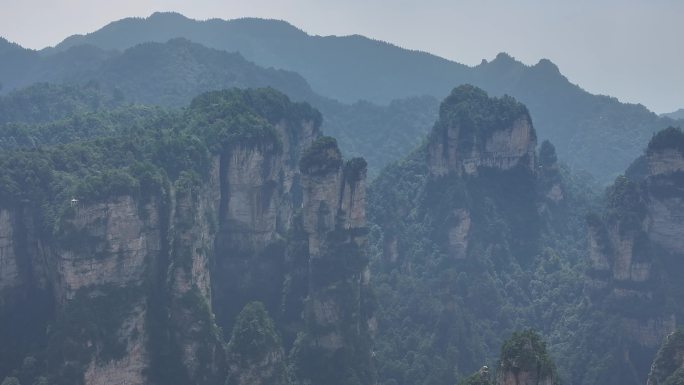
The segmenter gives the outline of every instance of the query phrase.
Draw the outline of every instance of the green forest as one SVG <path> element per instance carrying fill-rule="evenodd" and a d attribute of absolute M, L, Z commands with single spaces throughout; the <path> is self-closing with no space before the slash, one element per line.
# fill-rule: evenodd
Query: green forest
<path fill-rule="evenodd" d="M 506 54 L 472 67 L 360 36 L 314 37 L 282 21 L 254 19 L 194 21 L 178 14 L 157 13 L 148 18 L 125 19 L 37 52 L 0 39 L 0 385 L 187 385 L 675 385 L 684 383 L 684 282 L 684 134 L 677 116 L 658 116 L 645 108 L 588 92 L 571 83 L 549 59 L 528 67 Z"/>

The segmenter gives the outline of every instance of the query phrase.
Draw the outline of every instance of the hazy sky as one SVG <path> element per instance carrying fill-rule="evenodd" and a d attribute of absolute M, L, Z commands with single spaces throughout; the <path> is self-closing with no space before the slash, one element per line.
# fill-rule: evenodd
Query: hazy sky
<path fill-rule="evenodd" d="M 656 112 L 668 112 L 684 107 L 684 0 L 425 0 L 419 1 L 397 0 L 243 0 L 0 0 L 0 35 L 29 48 L 41 48 L 55 44 L 71 34 L 91 32 L 111 21 L 130 16 L 147 16 L 155 11 L 176 11 L 196 19 L 219 18 L 228 19 L 247 16 L 284 19 L 311 34 L 324 35 L 360 34 L 393 43 L 406 48 L 424 50 L 472 66 L 484 58 L 491 59 L 502 50 L 528 64 L 534 64 L 541 58 L 550 58 L 571 81 L 592 92 L 613 95 L 626 102 L 640 102 Z"/>

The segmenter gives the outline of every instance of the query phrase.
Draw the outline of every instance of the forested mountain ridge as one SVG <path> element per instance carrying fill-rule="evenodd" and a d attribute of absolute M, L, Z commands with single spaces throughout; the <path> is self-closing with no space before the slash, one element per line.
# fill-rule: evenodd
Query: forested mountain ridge
<path fill-rule="evenodd" d="M 68 82 L 97 81 L 101 86 L 119 90 L 131 101 L 171 106 L 185 105 L 198 93 L 214 88 L 271 86 L 286 91 L 295 99 L 311 98 L 312 93 L 306 81 L 294 72 L 262 68 L 244 59 L 240 54 L 211 49 L 184 39 L 177 38 L 161 43 L 142 43 L 124 51 L 106 51 L 91 45 L 77 46 L 53 55 L 41 55 L 37 52 L 28 50 L 23 63 L 14 71 L 21 71 L 20 75 L 5 80 L 5 75 L 11 64 L 0 64 L 0 72 L 7 91 L 39 82 L 50 82 L 57 83 Z"/>
<path fill-rule="evenodd" d="M 193 21 L 176 14 L 156 14 L 146 19 L 126 19 L 85 37 L 71 37 L 60 47 L 36 52 L 0 39 L 0 109 L 0 378 L 9 384 L 250 385 L 505 385 L 536 384 L 615 385 L 676 384 L 681 376 L 681 332 L 674 332 L 684 316 L 684 263 L 684 136 L 677 122 L 610 97 L 591 95 L 572 85 L 548 59 L 528 67 L 505 54 L 472 68 L 361 37 L 313 37 L 283 22 L 256 19 Z M 482 86 L 458 85 L 439 103 L 434 95 L 411 96 L 381 105 L 361 100 L 348 105 L 321 94 L 298 72 L 256 64 L 220 44 L 244 44 L 267 61 L 302 55 L 284 63 L 324 72 L 349 90 L 369 72 L 403 93 L 430 75 L 426 87 L 452 87 L 465 79 Z M 567 167 L 561 154 L 569 149 L 605 177 L 620 172 L 602 196 L 590 176 Z M 334 48 L 346 57 L 338 63 L 306 61 L 313 42 L 322 52 Z M 388 72 L 386 58 L 403 63 L 432 65 L 436 75 L 405 67 Z M 454 68 L 461 68 L 468 76 L 452 78 Z M 411 79 L 396 84 L 398 73 Z M 366 189 L 365 179 L 378 175 Z"/>
<path fill-rule="evenodd" d="M 82 113 L 110 110 L 120 106 L 124 103 L 122 94 L 102 90 L 98 84 L 92 82 L 81 85 L 63 85 L 44 83 L 36 83 L 26 88 L 14 91 L 0 98 L 0 124 L 15 123 L 26 123 L 30 124 L 51 122 Z"/>
<path fill-rule="evenodd" d="M 374 379 L 368 326 L 373 315 L 366 271 L 364 185 L 365 163 L 361 158 L 344 162 L 334 139 L 320 136 L 321 113 L 270 89 L 242 91 L 234 90 L 202 94 L 171 121 L 153 116 L 134 131 L 111 137 L 36 149 L 4 151 L 0 155 L 0 299 L 0 377 L 18 377 L 22 383 L 90 384 L 111 383 L 146 384 L 250 384 L 259 381 L 282 384 L 305 383 L 373 384 Z"/>
<path fill-rule="evenodd" d="M 123 50 L 147 41 L 165 42 L 176 37 L 183 37 L 211 48 L 239 52 L 248 59 L 262 66 L 289 69 L 299 73 L 306 78 L 318 93 L 345 102 L 354 102 L 360 99 L 383 103 L 406 97 L 434 94 L 433 89 L 442 90 L 436 96 L 440 97 L 448 92 L 449 85 L 459 83 L 450 72 L 455 63 L 426 53 L 415 51 L 406 56 L 404 50 L 389 44 L 360 36 L 334 37 L 311 36 L 284 21 L 249 18 L 225 21 L 218 19 L 196 21 L 175 13 L 156 13 L 147 18 L 129 18 L 114 22 L 95 32 L 82 36 L 72 36 L 45 53 L 64 50 L 84 44 L 95 45 L 107 50 Z M 431 70 L 423 76 L 417 76 L 416 71 Z M 392 73 L 386 72 L 391 61 Z"/>
<path fill-rule="evenodd" d="M 366 156 L 369 162 L 369 172 L 374 175 L 387 163 L 400 158 L 421 140 L 436 115 L 437 102 L 434 98 L 424 97 L 397 101 L 387 106 L 379 106 L 364 102 L 346 105 L 313 93 L 304 79 L 292 72 L 262 68 L 247 61 L 238 54 L 210 49 L 183 39 L 175 39 L 165 43 L 145 43 L 118 54 L 96 55 L 97 60 L 83 60 L 71 50 L 61 53 L 61 61 L 55 65 L 55 60 L 41 58 L 34 54 L 29 55 L 29 62 L 19 66 L 26 78 L 19 76 L 17 82 L 50 81 L 58 85 L 33 85 L 23 89 L 11 91 L 0 99 L 0 112 L 7 111 L 0 116 L 1 121 L 23 123 L 49 118 L 55 119 L 84 110 L 101 110 L 111 106 L 138 103 L 167 106 L 180 106 L 186 104 L 198 93 L 228 87 L 272 87 L 286 93 L 295 100 L 309 101 L 326 115 L 323 130 L 339 139 L 341 149 L 349 156 Z M 81 68 L 83 72 L 76 78 L 72 73 L 74 68 Z M 89 47 L 88 52 L 99 52 L 95 47 Z M 61 85 L 62 81 L 82 83 Z"/>
<path fill-rule="evenodd" d="M 663 116 L 668 117 L 672 119 L 684 120 L 684 108 L 680 109 L 677 109 L 679 110 L 669 113 L 665 113 L 660 115 Z"/>
<path fill-rule="evenodd" d="M 576 169 L 589 171 L 606 184 L 620 174 L 643 149 L 653 133 L 675 123 L 670 118 L 657 116 L 642 106 L 622 103 L 611 97 L 590 94 L 564 77 L 553 63 L 544 59 L 531 66 L 524 65 L 507 54 L 499 54 L 494 60 L 470 67 L 422 52 L 409 50 L 361 36 L 311 36 L 283 21 L 254 19 L 196 21 L 174 13 L 156 13 L 148 18 L 130 18 L 114 22 L 88 35 L 70 37 L 55 48 L 43 51 L 44 55 L 85 44 L 97 45 L 105 49 L 122 50 L 147 41 L 163 42 L 176 37 L 183 37 L 210 47 L 230 51 L 238 51 L 248 59 L 262 66 L 286 69 L 301 74 L 318 94 L 350 103 L 362 99 L 380 103 L 413 96 L 428 95 L 441 99 L 456 85 L 469 83 L 477 86 L 496 96 L 511 95 L 527 105 L 541 139 L 547 139 L 556 144 L 560 158 Z"/>

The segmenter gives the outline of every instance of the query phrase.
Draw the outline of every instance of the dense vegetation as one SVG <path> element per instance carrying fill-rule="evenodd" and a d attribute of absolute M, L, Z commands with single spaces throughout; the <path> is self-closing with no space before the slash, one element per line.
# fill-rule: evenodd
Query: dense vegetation
<path fill-rule="evenodd" d="M 649 199 L 682 197 L 684 173 L 649 178 L 646 157 L 640 158 L 606 190 L 601 209 L 590 177 L 570 171 L 559 159 L 592 171 L 604 182 L 617 173 L 641 151 L 650 136 L 647 156 L 670 148 L 684 153 L 684 133 L 674 126 L 652 135 L 660 127 L 680 124 L 669 118 L 659 118 L 641 106 L 621 104 L 614 98 L 591 95 L 569 83 L 548 60 L 528 68 L 506 55 L 472 68 L 358 37 L 312 38 L 284 23 L 254 20 L 193 22 L 176 15 L 156 15 L 149 19 L 125 20 L 89 36 L 71 38 L 55 49 L 37 53 L 0 40 L 0 143 L 0 207 L 32 214 L 21 220 L 36 224 L 45 238 L 99 256 L 84 234 L 72 232 L 68 220 L 76 214 L 70 199 L 86 204 L 129 194 L 142 211 L 152 199 L 167 205 L 172 186 L 178 197 L 195 197 L 207 179 L 212 157 L 236 146 L 278 152 L 285 146 L 278 125 L 306 123 L 338 138 L 322 137 L 301 154 L 293 153 L 289 162 L 313 178 L 343 168 L 345 181 L 358 181 L 367 170 L 377 178 L 368 190 L 369 254 L 351 240 L 360 234 L 337 227 L 328 235 L 321 259 L 308 262 L 308 240 L 296 211 L 293 229 L 254 255 L 229 244 L 221 250 L 239 266 L 254 265 L 223 276 L 232 305 L 215 310 L 193 289 L 180 302 L 202 318 L 191 338 L 223 342 L 219 324 L 232 331 L 227 347 L 227 384 L 239 383 L 241 373 L 266 373 L 271 384 L 285 384 L 305 377 L 314 383 L 406 385 L 421 384 L 489 384 L 490 378 L 473 372 L 485 364 L 505 370 L 521 363 L 567 382 L 585 385 L 626 383 L 642 376 L 652 357 L 653 349 L 634 346 L 622 329 L 621 316 L 644 320 L 647 314 L 684 316 L 681 256 L 647 241 L 644 227 Z M 110 333 L 122 323 L 122 309 L 150 293 L 151 378 L 158 383 L 179 384 L 189 381 L 171 336 L 186 331 L 173 328 L 165 311 L 171 301 L 164 292 L 168 272 L 149 270 L 150 286 L 129 288 L 103 287 L 97 298 L 78 292 L 65 311 L 56 315 L 54 299 L 41 288 L 0 305 L 0 368 L 7 384 L 78 383 L 94 351 L 103 361 L 120 357 L 126 344 Z M 553 139 L 542 143 L 533 169 L 522 165 L 506 171 L 486 167 L 474 175 L 430 175 L 425 137 L 439 110 L 440 116 L 427 140 L 435 140 L 453 125 L 464 128 L 459 147 L 482 142 L 493 132 L 532 115 L 541 137 Z M 634 260 L 656 265 L 651 282 L 615 284 L 605 273 L 587 270 L 587 224 L 605 241 L 614 227 L 620 237 L 632 237 Z M 347 327 L 334 331 L 355 342 L 332 356 L 315 344 L 331 330 L 314 326 L 309 290 L 343 300 Z M 652 378 L 655 384 L 679 384 L 684 376 L 671 357 L 681 341 L 679 332 L 660 350 Z M 382 102 L 401 96 L 413 96 L 382 106 L 363 101 L 348 105 L 315 94 L 304 79 L 293 72 L 256 66 L 241 55 L 262 64 L 301 71 L 317 91 L 352 102 L 361 97 Z M 414 97 L 420 93 L 441 96 L 456 82 L 475 82 L 496 95 L 509 93 L 528 103 L 528 108 L 508 95 L 494 100 L 478 87 L 462 86 L 438 107 L 433 96 Z M 643 290 L 648 296 L 621 298 L 589 288 L 588 281 L 602 279 L 622 290 Z M 226 87 L 272 86 L 320 108 L 323 115 L 306 103 L 295 103 L 275 89 L 208 91 Z M 370 259 L 374 292 L 353 291 Z M 205 348 L 197 358 L 208 382 L 226 378 L 206 370 L 210 354 Z M 358 325 L 374 312 L 378 322 L 375 339 Z M 374 62 L 364 67 L 352 52 L 372 52 Z M 185 37 L 218 49 L 176 38 L 177 25 L 185 25 Z M 174 262 L 192 270 L 192 261 L 174 254 Z M 156 41 L 136 46 L 140 38 L 154 32 Z M 341 155 L 365 155 L 370 164 L 357 157 L 344 163 Z M 615 249 L 608 241 L 603 250 L 611 256 Z M 194 226 L 190 221 L 177 224 L 177 230 Z M 102 48 L 78 45 L 85 40 Z M 238 48 L 242 54 L 218 51 Z"/>
<path fill-rule="evenodd" d="M 525 106 L 508 95 L 501 98 L 490 99 L 485 91 L 471 85 L 463 85 L 454 89 L 441 105 L 439 113 L 440 117 L 432 131 L 431 140 L 436 141 L 446 137 L 449 128 L 455 127 L 459 128 L 458 149 L 467 154 L 474 146 L 484 146 L 486 141 L 494 132 L 511 126 L 518 120 L 529 120 L 529 114 Z M 536 135 L 531 139 L 536 140 Z M 484 151 L 484 147 L 478 150 Z M 537 134 L 533 130 L 533 135 Z"/>
<path fill-rule="evenodd" d="M 684 134 L 680 128 L 670 127 L 666 129 L 658 132 L 652 137 L 647 147 L 647 154 L 651 154 L 655 152 L 662 151 L 668 149 L 676 150 L 683 154 L 684 154 Z"/>
<path fill-rule="evenodd" d="M 91 34 L 68 38 L 54 50 L 64 52 L 84 44 L 91 44 L 102 48 L 123 50 L 148 41 L 162 42 L 180 36 L 212 48 L 241 53 L 248 59 L 262 66 L 287 69 L 301 74 L 317 93 L 349 103 L 364 100 L 385 104 L 393 100 L 423 95 L 444 98 L 455 85 L 471 83 L 497 96 L 508 94 L 527 104 L 540 137 L 556 144 L 561 159 L 575 169 L 589 171 L 603 183 L 608 184 L 639 155 L 652 134 L 670 125 L 682 125 L 669 117 L 660 117 L 640 105 L 626 104 L 608 96 L 592 95 L 568 80 L 553 63 L 545 59 L 530 67 L 503 53 L 490 62 L 484 61 L 478 66 L 470 67 L 422 52 L 407 50 L 387 43 L 358 36 L 334 37 L 311 36 L 282 21 L 252 19 L 195 21 L 178 14 L 158 13 L 148 18 L 129 18 L 112 23 Z M 350 148 L 353 154 L 369 157 L 363 146 Z M 338 138 L 345 148 L 346 144 L 342 137 Z M 394 131 L 383 131 L 387 137 Z M 329 132 L 337 137 L 338 132 Z"/>
<path fill-rule="evenodd" d="M 524 371 L 533 372 L 539 375 L 540 378 L 556 378 L 556 372 L 555 364 L 549 356 L 546 349 L 546 345 L 542 338 L 538 334 L 531 330 L 527 330 L 522 332 L 514 332 L 512 336 L 504 343 L 501 349 L 500 359 L 500 363 L 497 370 L 502 371 L 511 371 L 515 372 Z"/>
<path fill-rule="evenodd" d="M 550 160 L 556 157 L 551 145 L 545 143 L 543 160 L 533 171 L 522 166 L 506 171 L 482 168 L 476 176 L 430 176 L 425 147 L 421 147 L 404 160 L 385 169 L 370 187 L 368 208 L 371 230 L 372 269 L 375 273 L 375 287 L 379 302 L 378 315 L 380 327 L 376 342 L 381 382 L 387 384 L 434 384 L 453 383 L 485 364 L 493 366 L 505 338 L 515 331 L 531 327 L 541 331 L 549 340 L 551 354 L 561 357 L 571 352 L 566 348 L 573 338 L 567 331 L 581 327 L 585 236 L 584 213 L 591 208 L 593 187 Z M 445 101 L 432 135 L 448 124 L 471 124 L 472 132 L 487 132 L 488 119 L 476 119 L 480 111 L 498 110 L 497 103 L 512 113 L 499 118 L 509 123 L 516 116 L 525 116 L 525 110 L 509 99 L 497 100 L 482 96 L 481 91 L 472 90 L 473 97 L 465 104 L 457 97 Z M 449 240 L 452 229 L 467 229 L 467 243 L 464 247 Z M 559 183 L 565 196 L 556 203 L 546 196 L 551 186 Z M 570 378 L 574 375 L 564 361 L 561 365 L 561 374 Z"/>
<path fill-rule="evenodd" d="M 270 86 L 284 92 L 296 100 L 305 100 L 319 108 L 326 116 L 324 131 L 338 138 L 346 156 L 365 156 L 369 159 L 371 174 L 375 175 L 386 163 L 400 158 L 412 149 L 424 136 L 436 115 L 437 101 L 430 97 L 414 98 L 397 101 L 385 107 L 365 102 L 348 105 L 314 94 L 300 76 L 290 72 L 261 68 L 245 60 L 238 54 L 213 50 L 182 39 L 176 39 L 163 44 L 151 42 L 115 55 L 109 54 L 99 55 L 94 47 L 86 51 L 74 49 L 58 55 L 62 58 L 56 63 L 47 59 L 37 64 L 43 76 L 36 80 L 30 71 L 24 74 L 27 78 L 17 77 L 18 83 L 10 83 L 5 89 L 9 91 L 37 80 L 68 83 L 64 85 L 41 84 L 14 91 L 0 99 L 0 122 L 27 123 L 46 122 L 85 112 L 98 112 L 130 102 L 169 107 L 185 106 L 196 95 L 202 92 L 231 87 L 249 88 Z M 11 125 L 8 129 L 20 144 L 33 143 L 23 132 L 28 127 Z M 26 60 L 33 62 L 39 58 L 26 50 Z M 25 63 L 16 70 L 25 70 L 29 64 Z M 83 70 L 82 74 L 70 74 L 76 69 Z M 0 81 L 4 71 L 0 60 Z M 6 146 L 14 146 L 12 137 Z M 94 56 L 86 60 L 84 54 Z"/>
<path fill-rule="evenodd" d="M 278 140 L 274 126 L 283 122 L 319 125 L 320 114 L 307 105 L 291 103 L 287 97 L 271 89 L 247 90 L 230 90 L 200 95 L 185 111 L 149 114 L 134 121 L 139 124 L 129 126 L 130 120 L 112 118 L 111 136 L 81 141 L 72 138 L 63 145 L 11 149 L 0 152 L 0 208 L 30 213 L 42 242 L 57 242 L 61 247 L 98 258 L 103 251 L 87 232 L 75 231 L 70 220 L 77 213 L 70 199 L 76 198 L 79 205 L 131 196 L 138 205 L 142 216 L 146 215 L 144 205 L 154 200 L 163 208 L 173 185 L 179 195 L 191 194 L 208 176 L 210 155 L 222 153 L 234 146 L 270 146 L 271 150 L 278 151 Z M 164 384 L 181 383 L 189 377 L 180 368 L 178 354 L 168 336 L 172 327 L 166 315 L 165 275 L 157 276 L 153 265 L 144 272 L 148 279 L 139 287 L 100 287 L 94 297 L 91 291 L 78 292 L 58 314 L 52 315 L 55 300 L 37 288 L 30 290 L 29 298 L 17 298 L 17 302 L 0 303 L 1 344 L 0 349 L 0 370 L 5 376 L 14 373 L 23 379 L 27 376 L 17 369 L 24 356 L 36 360 L 32 374 L 25 381 L 45 377 L 57 384 L 74 384 L 82 382 L 83 373 L 94 354 L 105 362 L 120 357 L 126 346 L 116 333 L 131 306 L 138 302 L 147 303 L 152 365 L 148 376 L 153 380 Z M 203 298 L 190 291 L 182 300 L 195 316 L 211 315 Z M 131 105 L 111 113 L 95 112 L 84 116 L 136 116 L 139 108 Z M 253 304 L 239 320 L 249 323 L 250 317 L 258 317 L 259 307 Z M 213 318 L 201 322 L 218 339 Z M 244 345 L 239 337 L 232 340 L 231 354 Z M 33 125 L 29 131 L 38 133 L 51 125 Z M 23 300 L 42 305 L 39 312 Z M 21 330 L 31 331 L 36 336 L 28 337 Z M 76 115 L 68 119 L 78 121 L 84 115 Z M 194 330 L 197 341 L 205 337 Z M 7 334 L 9 326 L 15 333 Z"/>
<path fill-rule="evenodd" d="M 23 89 L 13 91 L 0 99 L 0 124 L 5 124 L 10 122 L 41 123 L 63 119 L 70 115 L 76 115 L 87 112 L 110 109 L 119 106 L 123 103 L 123 95 L 119 92 L 111 95 L 102 91 L 97 83 L 91 82 L 82 86 L 70 85 L 59 85 L 44 83 L 35 84 Z"/>

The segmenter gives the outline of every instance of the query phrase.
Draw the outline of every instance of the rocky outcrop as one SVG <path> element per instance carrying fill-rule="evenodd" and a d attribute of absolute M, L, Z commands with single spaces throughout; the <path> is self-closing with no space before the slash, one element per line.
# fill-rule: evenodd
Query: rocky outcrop
<path fill-rule="evenodd" d="M 469 210 L 461 208 L 454 210 L 454 224 L 449 230 L 448 234 L 449 250 L 452 256 L 457 259 L 464 259 L 467 254 L 468 244 L 471 225 L 471 218 Z"/>
<path fill-rule="evenodd" d="M 13 215 L 8 209 L 0 209 L 0 291 L 17 287 L 21 282 L 19 273 L 19 269 L 17 265 L 17 256 L 15 251 L 14 228 L 14 224 L 12 220 Z"/>
<path fill-rule="evenodd" d="M 283 121 L 274 126 L 279 139 L 256 146 L 238 144 L 230 147 L 221 157 L 222 196 L 226 199 L 220 212 L 222 227 L 228 234 L 233 247 L 252 250 L 259 250 L 271 243 L 290 228 L 293 214 L 298 204 L 295 190 L 300 188 L 297 183 L 299 174 L 297 163 L 300 155 L 320 134 L 318 128 L 309 121 L 294 126 Z"/>
<path fill-rule="evenodd" d="M 652 182 L 649 187 L 649 193 L 645 228 L 651 241 L 661 246 L 669 252 L 680 254 L 684 253 L 684 195 L 680 194 L 684 191 L 684 183 L 674 180 L 677 176 L 673 176 L 671 180 L 663 179 Z"/>
<path fill-rule="evenodd" d="M 304 314 L 307 331 L 298 338 L 293 349 L 293 360 L 301 376 L 315 383 L 341 383 L 342 379 L 326 375 L 343 369 L 363 383 L 374 382 L 374 375 L 369 342 L 375 322 L 366 305 L 367 297 L 370 292 L 370 276 L 364 249 L 366 245 L 365 202 L 365 189 L 366 163 L 361 159 L 353 159 L 344 164 L 334 139 L 324 137 L 315 142 L 304 154 L 301 162 L 303 195 L 302 226 L 308 247 L 308 294 Z"/>
<path fill-rule="evenodd" d="M 139 284 L 144 281 L 144 275 L 151 261 L 156 260 L 161 249 L 162 239 L 159 208 L 154 202 L 140 207 L 138 202 L 130 196 L 122 196 L 107 202 L 73 206 L 73 217 L 64 219 L 61 240 L 55 249 L 60 280 L 59 292 L 67 299 L 71 299 L 79 289 L 100 285 L 112 285 L 120 287 Z"/>
<path fill-rule="evenodd" d="M 365 337 L 373 322 L 363 303 L 370 281 L 365 254 L 365 161 L 358 158 L 344 164 L 334 141 L 330 150 L 338 156 L 335 172 L 319 174 L 302 172 L 300 161 L 319 139 L 320 115 L 308 106 L 291 104 L 285 96 L 266 90 L 209 94 L 189 108 L 192 137 L 230 131 L 220 143 L 199 144 L 192 160 L 179 167 L 132 161 L 131 169 L 142 170 L 143 176 L 124 168 L 115 188 L 107 189 L 107 181 L 98 179 L 97 187 L 88 184 L 87 194 L 71 202 L 52 202 L 49 221 L 43 207 L 22 207 L 21 199 L 0 211 L 0 306 L 11 295 L 5 293 L 20 287 L 50 290 L 56 313 L 50 322 L 45 374 L 56 382 L 94 384 L 223 384 L 227 375 L 238 384 L 259 383 L 256 378 L 279 378 L 275 383 L 285 383 L 290 350 L 297 335 L 321 337 L 314 345 L 330 353 L 317 363 L 332 366 L 343 348 L 364 360 L 368 367 L 354 368 L 364 384 L 371 384 L 369 339 Z M 264 310 L 273 314 L 272 334 L 285 336 L 283 344 L 248 362 L 235 363 L 235 350 L 228 351 L 221 330 L 231 330 L 245 304 L 256 300 L 264 302 Z M 223 127 L 231 122 L 224 114 L 244 114 L 248 126 Z M 304 370 L 297 374 L 302 381 L 311 381 L 316 372 Z M 319 335 L 318 325 L 335 331 Z M 214 109 L 223 101 L 232 108 Z M 333 385 L 335 379 L 327 377 L 320 380 Z M 77 190 L 72 186 L 63 196 Z M 203 120 L 205 114 L 219 114 Z M 46 331 L 47 324 L 35 326 Z"/>
<path fill-rule="evenodd" d="M 171 263 L 169 277 L 171 328 L 175 342 L 181 351 L 181 358 L 190 379 L 199 384 L 215 383 L 221 379 L 224 362 L 223 341 L 217 330 L 211 307 L 212 299 L 211 276 L 211 258 L 213 254 L 218 222 L 217 215 L 220 199 L 219 176 L 220 160 L 216 156 L 212 161 L 208 179 L 203 185 L 184 186 L 178 182 L 173 190 L 175 208 L 172 212 L 171 232 L 174 236 L 171 245 Z"/>
<path fill-rule="evenodd" d="M 247 304 L 238 316 L 228 347 L 229 357 L 229 367 L 226 385 L 285 385 L 289 383 L 286 367 L 286 357 L 273 321 L 262 304 L 258 302 Z"/>
<path fill-rule="evenodd" d="M 94 355 L 86 368 L 83 376 L 85 384 L 102 385 L 119 384 L 143 385 L 148 383 L 145 373 L 150 363 L 149 353 L 146 339 L 148 338 L 145 327 L 146 305 L 143 299 L 130 304 L 130 312 L 122 323 L 119 329 L 115 331 L 117 340 L 121 341 L 126 347 L 120 359 L 103 360 Z"/>
<path fill-rule="evenodd" d="M 638 298 L 651 303 L 662 302 L 667 294 L 659 284 L 669 273 L 666 264 L 675 262 L 672 258 L 684 255 L 684 201 L 682 197 L 684 186 L 680 173 L 681 152 L 667 147 L 660 136 L 664 134 L 675 137 L 670 139 L 669 144 L 676 144 L 681 132 L 667 130 L 654 137 L 644 158 L 637 161 L 648 165 L 647 172 L 634 179 L 620 176 L 608 191 L 608 207 L 604 216 L 593 216 L 589 222 L 589 257 L 591 265 L 589 284 L 591 290 L 598 290 L 614 299 L 629 298 Z M 644 325 L 661 325 L 643 333 L 634 334 L 637 340 L 651 347 L 656 347 L 662 337 L 674 329 L 674 314 L 671 310 L 659 315 L 649 313 L 656 318 L 646 321 Z"/>
<path fill-rule="evenodd" d="M 684 331 L 680 329 L 667 335 L 656 355 L 652 365 L 648 376 L 647 385 L 680 384 L 684 379 Z"/>
<path fill-rule="evenodd" d="M 477 173 L 479 168 L 492 168 L 502 170 L 507 170 L 520 165 L 534 171 L 535 159 L 536 135 L 526 108 L 511 98 L 489 98 L 485 92 L 474 87 L 466 85 L 456 88 L 440 107 L 440 116 L 433 130 L 428 147 L 428 163 L 431 174 L 435 176 L 445 175 L 450 173 L 471 175 Z"/>
<path fill-rule="evenodd" d="M 531 331 L 517 332 L 507 341 L 503 345 L 499 364 L 496 375 L 496 385 L 554 385 L 558 384 L 558 379 L 554 363 L 552 362 L 547 353 L 545 344 L 539 335 Z"/>
<path fill-rule="evenodd" d="M 684 156 L 679 149 L 665 148 L 664 149 L 654 150 L 650 153 L 647 156 L 648 171 L 651 176 L 655 175 L 673 173 L 673 172 L 684 171 Z"/>
<path fill-rule="evenodd" d="M 626 339 L 643 348 L 655 349 L 664 335 L 673 331 L 676 324 L 676 314 L 664 307 L 664 294 L 661 284 L 664 273 L 658 265 L 658 255 L 654 253 L 653 242 L 648 229 L 647 221 L 640 217 L 628 219 L 637 221 L 634 224 L 626 223 L 627 219 L 605 219 L 606 223 L 596 219 L 590 220 L 588 237 L 590 269 L 588 273 L 587 286 L 589 295 L 600 303 L 606 303 L 610 311 L 621 315 L 620 324 Z M 630 308 L 642 308 L 642 312 L 629 311 Z"/>
<path fill-rule="evenodd" d="M 628 173 L 629 177 L 619 176 L 607 192 L 607 206 L 603 214 L 590 216 L 588 240 L 590 268 L 588 272 L 587 291 L 595 303 L 617 317 L 626 364 L 640 381 L 646 377 L 647 366 L 631 361 L 632 356 L 653 354 L 664 337 L 674 331 L 678 321 L 684 315 L 680 310 L 683 303 L 679 295 L 682 287 L 677 272 L 684 254 L 684 195 L 683 160 L 680 147 L 684 140 L 684 135 L 677 129 L 667 129 L 655 135 L 648 147 L 645 155 L 634 163 Z"/>
<path fill-rule="evenodd" d="M 555 383 L 553 379 L 549 377 L 540 377 L 536 371 L 507 371 L 502 375 L 498 376 L 496 384 L 499 385 L 554 385 Z"/>

